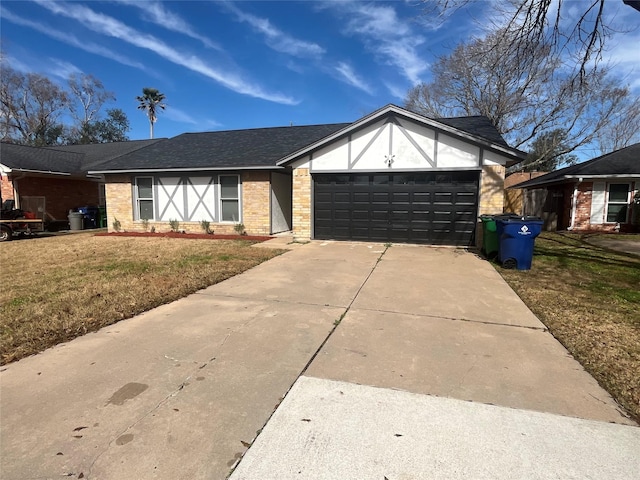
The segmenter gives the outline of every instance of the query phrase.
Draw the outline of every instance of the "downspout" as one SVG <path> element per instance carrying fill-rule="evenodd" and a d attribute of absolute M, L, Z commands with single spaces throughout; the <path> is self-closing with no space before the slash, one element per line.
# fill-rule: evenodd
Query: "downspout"
<path fill-rule="evenodd" d="M 575 224 L 575 220 L 577 207 L 577 203 L 578 189 L 583 180 L 584 179 L 580 178 L 577 180 L 579 181 L 574 184 L 574 190 L 572 198 L 571 220 L 570 225 L 568 228 L 570 231 L 574 229 Z"/>

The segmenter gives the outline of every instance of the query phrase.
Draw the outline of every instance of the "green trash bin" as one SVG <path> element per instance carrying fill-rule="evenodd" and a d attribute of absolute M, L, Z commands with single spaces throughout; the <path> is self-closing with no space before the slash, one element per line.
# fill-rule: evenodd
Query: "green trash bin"
<path fill-rule="evenodd" d="M 483 215 L 480 217 L 483 226 L 482 249 L 483 254 L 488 258 L 492 258 L 498 255 L 499 239 L 495 217 L 491 215 Z"/>
<path fill-rule="evenodd" d="M 107 225 L 107 214 L 106 207 L 100 207 L 98 208 L 99 212 L 99 227 L 103 228 L 108 226 Z"/>

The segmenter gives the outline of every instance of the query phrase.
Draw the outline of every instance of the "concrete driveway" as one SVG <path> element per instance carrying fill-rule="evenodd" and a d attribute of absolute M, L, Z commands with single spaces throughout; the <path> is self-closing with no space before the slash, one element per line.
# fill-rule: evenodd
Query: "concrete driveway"
<path fill-rule="evenodd" d="M 551 473 L 581 472 L 597 463 L 600 478 L 620 478 L 640 467 L 636 453 L 640 448 L 640 432 L 611 399 L 550 335 L 488 263 L 465 251 L 441 248 L 354 243 L 312 242 L 201 292 L 2 368 L 0 406 L 0 472 L 3 479 L 54 478 L 123 479 L 224 479 L 241 460 L 231 479 L 336 478 L 448 478 L 461 476 L 441 465 L 458 465 L 469 478 L 513 478 L 513 466 L 493 459 L 505 459 L 505 449 L 520 459 L 545 455 Z M 448 445 L 466 447 L 464 459 L 456 457 L 457 448 L 449 448 L 449 457 L 435 454 Z M 481 442 L 468 441 L 484 430 L 495 434 Z M 586 439 L 597 436 L 601 450 L 594 451 Z M 517 449 L 513 438 L 530 438 Z M 438 416 L 441 427 L 428 422 Z"/>

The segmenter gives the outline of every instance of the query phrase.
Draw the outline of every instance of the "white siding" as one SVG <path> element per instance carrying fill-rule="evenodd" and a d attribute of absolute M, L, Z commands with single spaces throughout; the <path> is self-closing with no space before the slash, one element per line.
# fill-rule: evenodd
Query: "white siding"
<path fill-rule="evenodd" d="M 603 224 L 605 219 L 604 217 L 606 196 L 606 182 L 594 182 L 592 189 L 591 207 L 590 224 Z"/>
<path fill-rule="evenodd" d="M 208 177 L 190 177 L 185 180 L 185 184 L 187 200 L 187 218 L 184 220 L 193 221 L 199 221 L 203 220 L 212 221 L 216 218 L 216 214 L 215 177 L 210 176 Z"/>
<path fill-rule="evenodd" d="M 508 160 L 507 158 L 496 153 L 491 151 L 483 151 L 483 161 L 484 165 L 493 166 L 506 166 Z"/>
<path fill-rule="evenodd" d="M 157 220 L 162 221 L 168 221 L 172 219 L 180 220 L 184 220 L 185 205 L 182 180 L 180 177 L 158 177 L 157 182 L 157 198 L 158 202 L 157 207 L 158 216 Z"/>
<path fill-rule="evenodd" d="M 437 168 L 468 168 L 479 167 L 479 162 L 480 148 L 455 138 L 442 134 L 438 135 L 437 150 Z"/>

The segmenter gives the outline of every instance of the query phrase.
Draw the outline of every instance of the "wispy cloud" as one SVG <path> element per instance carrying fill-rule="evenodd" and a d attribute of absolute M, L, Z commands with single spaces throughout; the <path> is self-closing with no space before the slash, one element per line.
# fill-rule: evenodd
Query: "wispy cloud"
<path fill-rule="evenodd" d="M 203 35 L 199 34 L 189 23 L 177 14 L 166 9 L 163 4 L 158 1 L 124 0 L 116 0 L 120 3 L 138 8 L 145 14 L 140 17 L 144 20 L 149 21 L 168 30 L 180 33 L 197 40 L 207 47 L 216 50 L 222 50 L 222 48 Z"/>
<path fill-rule="evenodd" d="M 339 62 L 335 67 L 335 71 L 339 74 L 338 78 L 342 81 L 367 93 L 371 95 L 373 94 L 373 89 L 361 78 L 357 75 L 352 66 L 345 62 Z"/>
<path fill-rule="evenodd" d="M 340 15 L 348 18 L 345 28 L 346 34 L 361 38 L 366 48 L 383 63 L 397 68 L 413 85 L 421 81 L 421 76 L 427 69 L 428 63 L 419 56 L 418 49 L 425 41 L 424 37 L 415 33 L 409 23 L 399 18 L 394 6 L 390 5 L 367 4 L 351 2 L 329 2 L 326 6 L 335 10 Z"/>
<path fill-rule="evenodd" d="M 396 85 L 389 83 L 385 83 L 385 85 L 389 92 L 395 97 L 404 101 L 407 95 L 407 91 L 404 87 L 400 87 Z"/>
<path fill-rule="evenodd" d="M 46 35 L 54 39 L 85 51 L 104 57 L 122 64 L 143 70 L 145 70 L 144 65 L 125 56 L 112 51 L 100 45 L 83 40 L 81 41 L 71 33 L 57 30 L 47 25 L 23 18 L 14 14 L 5 8 L 0 6 L 0 15 L 3 19 L 18 25 L 24 26 L 30 28 Z"/>
<path fill-rule="evenodd" d="M 317 44 L 296 38 L 282 31 L 276 27 L 266 18 L 262 18 L 242 11 L 232 3 L 226 1 L 224 4 L 229 10 L 235 14 L 239 21 L 249 24 L 253 29 L 261 34 L 265 37 L 267 45 L 275 51 L 302 58 L 319 58 L 325 53 L 325 49 Z"/>
<path fill-rule="evenodd" d="M 236 73 L 225 70 L 219 70 L 207 64 L 197 56 L 176 50 L 152 35 L 142 33 L 107 15 L 95 11 L 85 6 L 71 3 L 53 3 L 42 0 L 34 0 L 40 5 L 55 14 L 71 18 L 80 22 L 86 27 L 98 33 L 116 38 L 137 47 L 149 50 L 171 62 L 203 75 L 217 82 L 227 88 L 238 93 L 281 104 L 293 105 L 300 103 L 289 96 L 279 93 L 266 92 L 263 88 L 244 79 Z"/>
<path fill-rule="evenodd" d="M 48 64 L 47 71 L 53 75 L 59 78 L 66 80 L 73 74 L 81 74 L 82 70 L 76 66 L 69 62 L 60 59 L 50 58 Z"/>
<path fill-rule="evenodd" d="M 220 123 L 214 120 L 197 118 L 190 114 L 171 105 L 168 105 L 166 110 L 163 112 L 168 119 L 175 122 L 197 126 L 200 131 L 218 127 L 221 127 Z"/>

